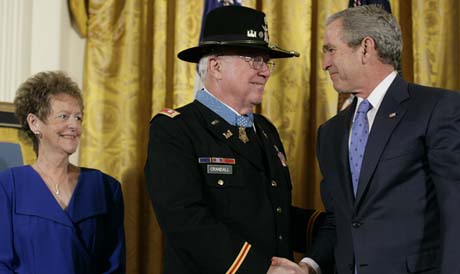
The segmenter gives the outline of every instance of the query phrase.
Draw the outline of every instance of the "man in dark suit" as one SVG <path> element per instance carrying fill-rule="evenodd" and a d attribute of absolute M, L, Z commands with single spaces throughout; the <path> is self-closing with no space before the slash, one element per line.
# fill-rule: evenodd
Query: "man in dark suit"
<path fill-rule="evenodd" d="M 306 273 L 313 273 L 332 264 L 335 256 L 336 273 L 341 274 L 400 274 L 404 273 L 445 274 L 460 273 L 460 152 L 460 94 L 445 90 L 408 83 L 401 78 L 395 70 L 399 67 L 402 45 L 400 28 L 394 17 L 375 5 L 347 9 L 329 17 L 325 31 L 323 69 L 328 70 L 336 91 L 354 94 L 355 98 L 351 105 L 321 126 L 318 132 L 317 155 L 324 180 L 321 185 L 322 198 L 326 209 L 327 220 L 314 241 L 309 257 L 300 262 Z M 276 264 L 290 264 L 285 260 L 275 260 Z"/>
<path fill-rule="evenodd" d="M 265 14 L 249 8 L 232 6 L 214 9 L 207 16 L 202 40 L 199 46 L 184 50 L 177 55 L 182 60 L 199 64 L 199 72 L 205 88 L 197 92 L 195 101 L 176 110 L 166 109 L 154 117 L 151 122 L 148 155 L 145 171 L 149 192 L 158 221 L 164 235 L 164 274 L 268 273 L 288 273 L 288 266 L 270 266 L 272 255 L 293 259 L 293 248 L 304 249 L 308 231 L 313 231 L 321 213 L 314 210 L 305 210 L 291 206 L 291 181 L 284 149 L 276 129 L 265 117 L 253 113 L 254 106 L 261 103 L 264 88 L 273 67 L 271 59 L 292 57 L 299 54 L 295 52 L 269 47 Z"/>

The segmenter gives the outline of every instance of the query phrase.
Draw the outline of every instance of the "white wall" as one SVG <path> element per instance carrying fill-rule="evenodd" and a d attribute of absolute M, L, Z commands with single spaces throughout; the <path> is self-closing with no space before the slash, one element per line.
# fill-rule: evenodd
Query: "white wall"
<path fill-rule="evenodd" d="M 0 101 L 13 102 L 15 91 L 20 83 L 24 81 L 28 76 L 43 70 L 65 70 L 81 87 L 84 55 L 84 39 L 80 38 L 71 26 L 68 6 L 66 0 L 0 0 Z"/>
<path fill-rule="evenodd" d="M 20 82 L 30 73 L 31 34 L 32 10 L 27 4 L 28 1 L 20 0 L 16 1 L 6 0 L 0 0 L 0 101 L 10 102 L 13 100 L 15 90 Z"/>

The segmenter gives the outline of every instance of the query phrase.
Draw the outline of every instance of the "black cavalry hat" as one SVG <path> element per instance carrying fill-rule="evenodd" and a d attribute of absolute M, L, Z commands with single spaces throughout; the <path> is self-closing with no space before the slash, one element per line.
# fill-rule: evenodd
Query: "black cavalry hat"
<path fill-rule="evenodd" d="M 213 10 L 206 16 L 202 39 L 197 47 L 186 49 L 178 53 L 178 58 L 188 62 L 198 63 L 201 57 L 221 49 L 252 49 L 256 50 L 267 51 L 271 58 L 286 58 L 295 56 L 298 57 L 299 53 L 282 49 L 269 43 L 268 27 L 264 13 L 253 9 L 241 6 L 225 6 Z"/>

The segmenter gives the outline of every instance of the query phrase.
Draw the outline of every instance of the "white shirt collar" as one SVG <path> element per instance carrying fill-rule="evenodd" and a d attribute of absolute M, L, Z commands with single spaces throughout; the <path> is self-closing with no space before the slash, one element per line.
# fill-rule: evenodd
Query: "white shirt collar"
<path fill-rule="evenodd" d="M 380 82 L 367 98 L 367 100 L 371 103 L 372 107 L 367 114 L 369 126 L 369 131 L 371 131 L 376 115 L 385 95 L 387 92 L 391 84 L 397 76 L 397 72 L 393 71 Z M 358 96 L 357 101 L 357 106 L 361 103 L 364 99 Z M 358 106 L 357 108 L 356 106 L 352 122 L 354 121 L 356 113 Z"/>
<path fill-rule="evenodd" d="M 391 84 L 397 76 L 397 72 L 393 71 L 380 82 L 374 89 L 370 94 L 367 99 L 371 104 L 373 106 L 372 110 L 373 112 L 377 112 L 383 99 Z M 358 97 L 357 105 L 359 105 L 363 99 L 364 98 Z"/>

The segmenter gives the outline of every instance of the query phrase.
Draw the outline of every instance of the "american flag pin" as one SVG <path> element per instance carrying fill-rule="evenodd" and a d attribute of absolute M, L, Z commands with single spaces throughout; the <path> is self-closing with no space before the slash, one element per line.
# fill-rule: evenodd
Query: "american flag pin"
<path fill-rule="evenodd" d="M 397 115 L 396 112 L 392 112 L 394 113 L 390 113 L 388 117 L 391 118 L 397 117 L 395 116 Z"/>

